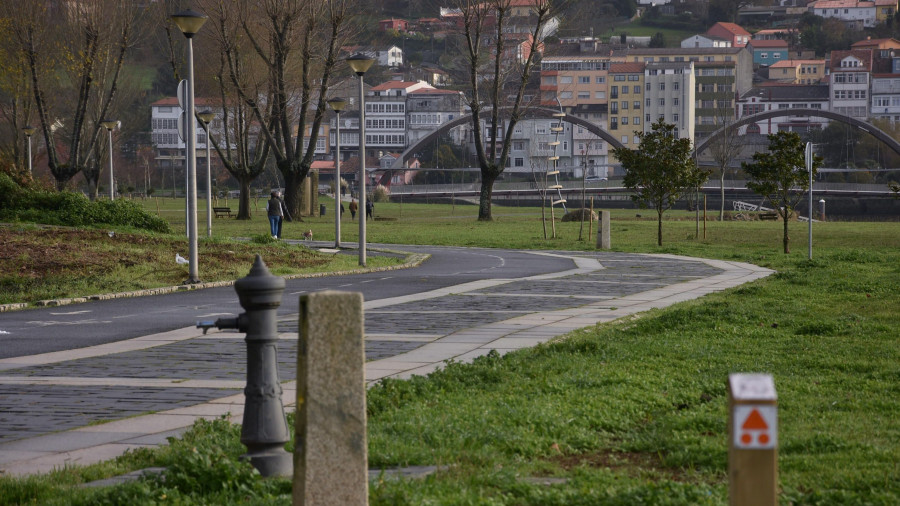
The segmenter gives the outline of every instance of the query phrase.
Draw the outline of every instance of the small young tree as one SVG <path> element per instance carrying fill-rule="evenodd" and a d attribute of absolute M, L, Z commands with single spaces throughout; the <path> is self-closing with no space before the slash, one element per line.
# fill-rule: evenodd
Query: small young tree
<path fill-rule="evenodd" d="M 624 186 L 634 191 L 632 199 L 643 207 L 653 206 L 658 216 L 658 245 L 662 247 L 662 218 L 665 211 L 672 207 L 679 197 L 686 192 L 696 189 L 708 176 L 707 172 L 698 168 L 693 158 L 690 138 L 678 139 L 675 125 L 666 123 L 661 119 L 652 125 L 651 131 L 638 134 L 640 141 L 638 149 L 633 150 L 623 147 L 614 149 L 614 153 L 626 171 L 623 181 Z"/>
<path fill-rule="evenodd" d="M 785 254 L 789 254 L 789 220 L 795 207 L 809 189 L 810 175 L 805 163 L 804 144 L 798 133 L 783 131 L 768 135 L 769 143 L 769 151 L 753 153 L 753 163 L 742 163 L 742 168 L 752 180 L 745 185 L 753 191 L 768 198 L 774 205 L 783 222 L 783 245 Z M 822 158 L 817 155 L 813 157 L 812 165 L 813 177 L 822 163 Z"/>

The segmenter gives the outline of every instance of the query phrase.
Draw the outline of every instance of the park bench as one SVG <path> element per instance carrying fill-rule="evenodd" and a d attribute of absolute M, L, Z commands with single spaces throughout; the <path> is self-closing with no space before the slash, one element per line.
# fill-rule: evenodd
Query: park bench
<path fill-rule="evenodd" d="M 775 212 L 765 212 L 758 215 L 760 220 L 767 221 L 774 221 L 778 219 L 778 214 Z"/>
<path fill-rule="evenodd" d="M 232 210 L 228 207 L 214 207 L 212 208 L 216 218 L 225 217 L 233 217 Z"/>

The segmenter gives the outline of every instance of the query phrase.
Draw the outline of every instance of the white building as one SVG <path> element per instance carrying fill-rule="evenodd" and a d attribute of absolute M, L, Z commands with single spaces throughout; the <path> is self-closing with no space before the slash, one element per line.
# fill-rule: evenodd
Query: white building
<path fill-rule="evenodd" d="M 808 109 L 829 110 L 829 86 L 825 84 L 774 83 L 753 88 L 742 96 L 738 102 L 738 118 L 774 110 L 785 111 L 785 115 L 763 120 L 742 128 L 741 134 L 746 135 L 758 134 L 766 135 L 782 131 L 789 131 L 804 133 L 827 126 L 829 119 L 812 116 L 798 116 L 789 112 L 793 109 Z"/>
<path fill-rule="evenodd" d="M 179 105 L 176 97 L 166 97 L 151 104 L 151 141 L 156 149 L 156 160 L 160 168 L 179 167 L 185 165 L 185 154 L 186 144 L 179 135 L 179 121 L 182 121 L 182 109 Z M 195 101 L 195 107 L 198 112 L 208 108 L 217 112 L 217 116 L 211 123 L 211 130 L 214 134 L 222 129 L 221 108 L 217 107 L 211 100 L 197 97 Z M 207 135 L 200 122 L 196 122 L 195 128 L 196 134 L 196 150 L 198 158 L 205 158 Z"/>
<path fill-rule="evenodd" d="M 808 4 L 809 11 L 818 16 L 825 18 L 835 18 L 850 23 L 860 24 L 864 27 L 869 28 L 874 27 L 876 23 L 876 6 L 874 1 L 840 0 L 821 0 Z"/>
<path fill-rule="evenodd" d="M 845 50 L 843 51 L 833 51 L 831 57 L 830 85 L 831 111 L 863 120 L 867 118 L 869 107 L 869 96 L 870 74 L 872 67 L 872 50 Z"/>
<path fill-rule="evenodd" d="M 695 113 L 695 86 L 694 65 L 692 61 L 667 63 L 655 62 L 647 63 L 644 72 L 644 116 L 644 132 L 650 131 L 654 122 L 661 119 L 676 126 L 679 138 L 694 139 Z"/>
<path fill-rule="evenodd" d="M 712 35 L 702 35 L 698 34 L 687 38 L 681 41 L 681 48 L 701 48 L 724 47 L 731 47 L 731 41 Z"/>
<path fill-rule="evenodd" d="M 396 81 L 388 81 L 370 89 L 365 104 L 365 112 L 366 146 L 371 149 L 388 151 L 403 150 L 408 145 L 407 134 L 407 94 L 424 89 L 436 89 L 423 81 L 414 82 Z"/>

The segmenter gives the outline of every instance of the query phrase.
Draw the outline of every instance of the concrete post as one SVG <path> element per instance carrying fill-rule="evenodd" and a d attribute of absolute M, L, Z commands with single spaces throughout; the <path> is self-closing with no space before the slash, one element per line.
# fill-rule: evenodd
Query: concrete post
<path fill-rule="evenodd" d="M 198 327 L 207 328 L 215 326 L 221 329 L 233 328 L 246 333 L 247 353 L 247 384 L 244 391 L 246 397 L 242 424 L 241 441 L 249 450 L 242 458 L 247 458 L 262 476 L 291 476 L 292 457 L 284 448 L 290 437 L 282 401 L 282 391 L 277 369 L 277 324 L 276 313 L 280 304 L 285 285 L 284 279 L 271 274 L 258 254 L 248 275 L 236 281 L 235 288 L 241 305 L 246 311 L 236 318 L 220 319 L 214 323 L 198 322 Z"/>
<path fill-rule="evenodd" d="M 730 374 L 728 394 L 729 402 L 728 433 L 729 442 L 728 463 L 730 506 L 774 506 L 778 505 L 777 490 L 778 485 L 777 472 L 777 397 L 772 376 L 765 374 Z"/>
<path fill-rule="evenodd" d="M 825 201 L 824 199 L 820 199 L 818 203 L 819 203 L 819 207 L 820 221 L 826 221 L 825 212 Z"/>
<path fill-rule="evenodd" d="M 602 210 L 598 211 L 599 215 L 599 219 L 597 237 L 596 248 L 607 250 L 611 248 L 610 235 L 610 211 Z"/>
<path fill-rule="evenodd" d="M 366 395 L 364 369 L 363 297 L 360 293 L 325 291 L 300 296 L 299 339 L 297 365 L 297 385 L 293 493 L 293 505 L 326 505 L 345 506 L 366 505 L 368 496 L 367 444 L 366 439 Z"/>

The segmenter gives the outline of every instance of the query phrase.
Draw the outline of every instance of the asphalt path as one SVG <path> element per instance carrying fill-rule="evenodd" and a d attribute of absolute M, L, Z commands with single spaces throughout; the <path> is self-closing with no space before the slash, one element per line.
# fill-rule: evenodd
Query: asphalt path
<path fill-rule="evenodd" d="M 114 342 L 191 326 L 199 320 L 209 320 L 242 312 L 233 287 L 227 286 L 140 297 L 103 300 L 63 306 L 0 313 L 0 359 L 74 349 Z M 288 280 L 279 313 L 279 318 L 298 313 L 298 295 L 321 290 L 335 290 L 361 292 L 367 301 L 414 294 L 483 279 L 508 279 L 562 271 L 573 268 L 574 264 L 571 259 L 534 254 L 526 251 L 452 247 L 384 245 L 371 244 L 370 248 L 388 247 L 394 250 L 431 254 L 430 258 L 419 267 L 381 272 Z"/>

